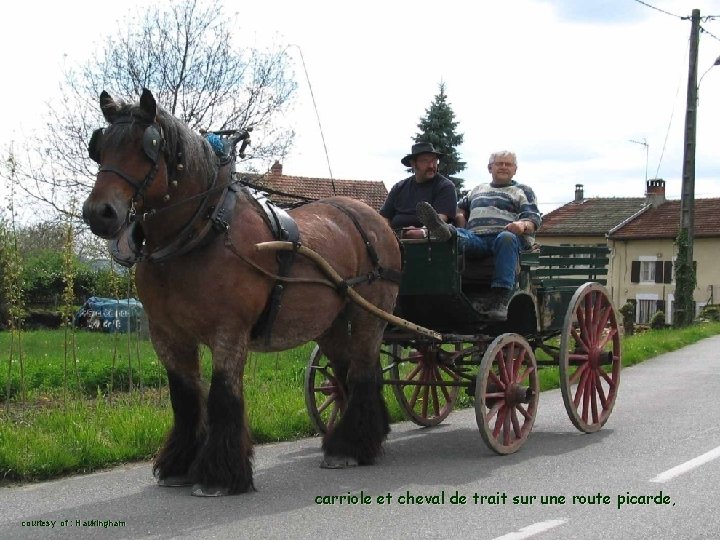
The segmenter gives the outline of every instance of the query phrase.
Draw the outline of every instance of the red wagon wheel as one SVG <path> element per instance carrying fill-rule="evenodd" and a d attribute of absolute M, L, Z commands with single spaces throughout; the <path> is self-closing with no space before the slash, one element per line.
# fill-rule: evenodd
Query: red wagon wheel
<path fill-rule="evenodd" d="M 587 283 L 579 288 L 573 296 L 566 314 L 561 337 L 559 363 L 561 389 L 564 403 L 570 419 L 577 429 L 587 433 L 597 431 L 605 424 L 613 409 L 619 384 L 621 365 L 621 347 L 619 330 L 615 308 L 604 287 L 596 283 Z"/>
<path fill-rule="evenodd" d="M 305 403 L 312 423 L 318 433 L 323 434 L 332 429 L 337 423 L 345 410 L 346 404 L 345 394 L 342 386 L 335 375 L 333 367 L 317 345 L 311 354 L 305 375 Z"/>
<path fill-rule="evenodd" d="M 523 445 L 532 429 L 536 417 L 539 395 L 539 380 L 536 359 L 528 342 L 519 334 L 502 334 L 493 341 L 483 355 L 476 383 L 475 404 L 476 419 L 481 436 L 490 449 L 499 454 L 509 454 L 515 452 Z"/>
<path fill-rule="evenodd" d="M 457 399 L 459 388 L 459 376 L 439 358 L 444 352 L 434 347 L 425 346 L 418 349 L 404 348 L 394 343 L 391 348 L 393 359 L 389 369 L 391 378 L 391 386 L 398 402 L 406 418 L 421 426 L 435 426 L 444 420 L 451 412 Z"/>

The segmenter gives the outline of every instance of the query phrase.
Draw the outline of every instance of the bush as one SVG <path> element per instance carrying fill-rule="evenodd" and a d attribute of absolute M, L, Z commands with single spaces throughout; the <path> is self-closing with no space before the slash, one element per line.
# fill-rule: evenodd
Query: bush
<path fill-rule="evenodd" d="M 665 315 L 663 311 L 657 311 L 653 316 L 650 322 L 650 327 L 653 329 L 662 329 L 666 327 L 665 319 Z"/>
<path fill-rule="evenodd" d="M 628 301 L 619 309 L 619 311 L 623 318 L 623 327 L 625 335 L 629 336 L 634 334 L 634 329 L 635 311 L 636 307 L 635 303 Z"/>
<path fill-rule="evenodd" d="M 709 304 L 704 306 L 699 314 L 699 318 L 707 320 L 716 321 L 720 321 L 720 304 Z"/>
<path fill-rule="evenodd" d="M 30 306 L 57 306 L 61 301 L 65 285 L 65 270 L 62 252 L 46 250 L 34 254 L 28 257 L 24 264 L 23 275 L 26 304 Z M 73 259 L 73 285 L 74 303 L 81 306 L 90 296 L 113 297 L 117 295 L 123 297 L 127 295 L 129 279 L 129 275 L 114 276 L 110 269 L 93 270 L 89 264 Z M 117 285 L 113 287 L 113 281 L 117 281 Z"/>

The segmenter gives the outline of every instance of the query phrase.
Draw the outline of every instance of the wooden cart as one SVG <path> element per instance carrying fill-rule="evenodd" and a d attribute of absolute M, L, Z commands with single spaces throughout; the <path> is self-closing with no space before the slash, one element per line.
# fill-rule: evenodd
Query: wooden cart
<path fill-rule="evenodd" d="M 541 367 L 558 366 L 564 406 L 574 426 L 585 433 L 599 430 L 609 418 L 617 396 L 621 364 L 621 349 L 618 316 L 605 286 L 609 253 L 608 247 L 541 246 L 536 251 L 521 254 L 517 285 L 509 304 L 507 322 L 489 322 L 483 307 L 489 295 L 493 260 L 467 261 L 459 251 L 455 237 L 447 241 L 403 240 L 403 275 L 395 316 L 440 333 L 441 340 L 391 325 L 385 331 L 381 362 L 384 384 L 390 385 L 406 417 L 421 426 L 437 425 L 450 414 L 462 389 L 473 397 L 478 427 L 484 442 L 498 454 L 514 453 L 524 444 L 533 426 L 538 409 Z M 339 420 L 345 405 L 344 391 L 322 351 L 316 348 L 310 357 L 304 382 L 307 410 L 318 432 L 324 432 Z"/>

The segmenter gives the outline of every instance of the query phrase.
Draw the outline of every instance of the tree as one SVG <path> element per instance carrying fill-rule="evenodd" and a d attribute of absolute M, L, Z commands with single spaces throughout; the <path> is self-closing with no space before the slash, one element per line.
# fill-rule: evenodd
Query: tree
<path fill-rule="evenodd" d="M 439 172 L 453 181 L 456 187 L 458 194 L 463 185 L 464 179 L 452 176 L 466 169 L 466 162 L 461 162 L 457 147 L 463 143 L 464 135 L 456 132 L 458 122 L 454 120 L 455 115 L 450 105 L 447 101 L 447 95 L 445 91 L 445 84 L 441 82 L 439 86 L 439 93 L 434 98 L 430 106 L 425 112 L 425 116 L 417 126 L 420 131 L 415 135 L 415 142 L 431 142 L 437 150 L 445 155 L 440 161 Z"/>
<path fill-rule="evenodd" d="M 294 135 L 290 129 L 282 126 L 279 119 L 290 104 L 296 89 L 285 50 L 236 49 L 232 45 L 237 42 L 237 22 L 224 14 L 221 1 L 202 5 L 200 0 L 185 0 L 178 3 L 156 4 L 129 21 L 126 28 L 108 37 L 104 45 L 83 66 L 67 68 L 61 86 L 59 103 L 48 108 L 47 133 L 28 145 L 17 173 L 17 182 L 28 195 L 44 202 L 63 214 L 79 215 L 79 204 L 91 188 L 96 170 L 95 164 L 87 157 L 87 146 L 91 131 L 105 124 L 98 105 L 99 92 L 106 90 L 115 97 L 135 100 L 144 86 L 152 90 L 160 105 L 195 129 L 226 129 L 253 126 L 253 143 L 246 167 L 253 170 L 285 155 Z"/>

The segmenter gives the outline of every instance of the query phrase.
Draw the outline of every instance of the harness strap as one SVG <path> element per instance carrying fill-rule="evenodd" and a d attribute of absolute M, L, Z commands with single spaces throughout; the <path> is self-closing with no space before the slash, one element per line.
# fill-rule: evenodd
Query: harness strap
<path fill-rule="evenodd" d="M 371 282 L 379 278 L 399 284 L 402 276 L 401 272 L 381 266 L 378 254 L 360 223 L 357 216 L 345 207 L 332 201 L 324 200 L 319 200 L 318 203 L 330 205 L 341 211 L 350 219 L 361 236 L 373 266 L 373 272 L 355 279 L 357 284 L 366 281 Z"/>
<path fill-rule="evenodd" d="M 289 251 L 278 251 L 275 256 L 278 263 L 278 274 L 275 278 L 275 282 L 265 306 L 265 308 L 253 327 L 251 334 L 252 339 L 263 339 L 266 345 L 269 345 L 272 329 L 276 318 L 280 310 L 285 289 L 284 280 L 289 275 L 296 256 L 296 250 Z M 245 190 L 246 195 L 258 206 L 263 210 L 262 214 L 275 239 L 290 242 L 295 246 L 299 246 L 300 233 L 295 220 L 283 209 L 276 206 L 260 193 L 251 194 L 249 190 Z"/>

